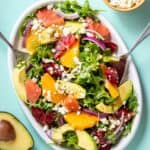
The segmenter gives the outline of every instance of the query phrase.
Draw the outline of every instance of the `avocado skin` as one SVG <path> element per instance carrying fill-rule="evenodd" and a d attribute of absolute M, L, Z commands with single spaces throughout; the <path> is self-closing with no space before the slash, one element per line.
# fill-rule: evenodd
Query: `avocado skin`
<path fill-rule="evenodd" d="M 33 150 L 34 148 L 34 140 L 31 134 L 21 121 L 17 118 L 11 113 L 10 112 L 0 111 L 0 120 L 2 120 L 3 119 L 8 121 L 13 124 L 13 126 L 15 129 L 16 134 L 17 132 L 15 141 L 14 143 L 15 143 L 22 145 L 22 144 L 16 142 L 16 140 L 20 139 L 19 138 L 21 139 L 22 137 L 18 137 L 19 129 L 20 126 L 21 128 L 22 129 L 20 133 L 22 134 L 25 133 L 27 137 L 25 138 L 30 138 L 30 142 L 32 143 L 29 144 L 29 148 L 28 145 L 24 147 L 27 147 L 27 149 L 20 149 L 16 148 L 17 146 L 14 146 L 16 144 L 14 144 L 13 145 L 13 141 L 9 142 L 6 142 L 0 141 L 0 150 L 2 149 L 3 150 L 3 149 L 6 150 L 10 150 L 10 149 L 11 148 L 11 150 L 28 150 Z M 12 147 L 6 147 L 8 146 L 6 145 L 10 145 Z M 22 139 L 23 142 L 26 139 Z M 15 147 L 15 148 L 15 149 L 13 148 Z"/>

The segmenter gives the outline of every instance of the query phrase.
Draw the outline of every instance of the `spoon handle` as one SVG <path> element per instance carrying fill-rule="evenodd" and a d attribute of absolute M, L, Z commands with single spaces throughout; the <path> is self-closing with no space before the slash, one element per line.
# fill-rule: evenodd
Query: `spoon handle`
<path fill-rule="evenodd" d="M 7 44 L 12 50 L 16 50 L 14 48 L 6 38 L 0 31 L 0 37 L 6 44 L 7 42 Z"/>
<path fill-rule="evenodd" d="M 139 36 L 135 43 L 133 45 L 129 50 L 127 54 L 126 53 L 127 56 L 131 54 L 136 47 L 146 38 L 150 35 L 150 22 L 149 22 L 146 27 L 145 27 L 143 31 Z"/>

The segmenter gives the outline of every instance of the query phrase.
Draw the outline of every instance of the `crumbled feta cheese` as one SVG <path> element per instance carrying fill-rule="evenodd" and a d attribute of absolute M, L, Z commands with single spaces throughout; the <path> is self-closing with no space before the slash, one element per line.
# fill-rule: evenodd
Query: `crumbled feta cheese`
<path fill-rule="evenodd" d="M 99 128 L 98 131 L 107 131 L 107 127 L 102 127 L 104 128 Z"/>
<path fill-rule="evenodd" d="M 59 65 L 57 64 L 55 64 L 55 68 L 58 69 L 59 67 Z"/>
<path fill-rule="evenodd" d="M 91 37 L 95 36 L 91 33 L 87 32 L 86 35 L 90 37 Z"/>
<path fill-rule="evenodd" d="M 33 77 L 32 80 L 32 81 L 36 83 L 37 82 L 37 78 Z"/>
<path fill-rule="evenodd" d="M 61 64 L 60 66 L 60 70 L 63 71 L 64 71 L 64 68 Z"/>
<path fill-rule="evenodd" d="M 97 136 L 93 136 L 93 137 L 97 144 L 99 144 L 99 140 Z"/>
<path fill-rule="evenodd" d="M 32 26 L 31 30 L 34 31 L 36 31 L 37 34 L 43 30 L 45 29 L 42 25 L 40 20 L 36 19 L 33 19 Z"/>
<path fill-rule="evenodd" d="M 45 64 L 46 63 L 54 62 L 54 60 L 46 58 L 42 58 L 42 60 Z"/>
<path fill-rule="evenodd" d="M 116 127 L 115 124 L 111 124 L 109 128 L 110 130 L 115 128 Z"/>
<path fill-rule="evenodd" d="M 63 31 L 63 35 L 66 36 L 69 34 L 70 34 L 70 30 L 68 28 L 64 28 Z"/>
<path fill-rule="evenodd" d="M 49 90 L 46 92 L 47 94 L 45 98 L 47 101 L 51 101 L 51 91 Z"/>
<path fill-rule="evenodd" d="M 53 4 L 49 4 L 48 6 L 47 4 L 47 9 L 50 10 L 53 8 Z"/>
<path fill-rule="evenodd" d="M 56 52 L 56 49 L 52 48 L 54 49 L 50 50 L 54 53 Z"/>
<path fill-rule="evenodd" d="M 76 64 L 80 64 L 79 58 L 75 56 L 73 59 L 73 60 Z"/>
<path fill-rule="evenodd" d="M 123 8 L 130 8 L 135 5 L 137 4 L 142 0 L 110 0 L 110 3 L 111 5 Z"/>
<path fill-rule="evenodd" d="M 101 118 L 100 121 L 101 122 L 104 124 L 108 125 L 109 123 L 109 121 L 105 118 Z"/>
<path fill-rule="evenodd" d="M 68 111 L 64 106 L 60 105 L 55 105 L 53 108 L 53 110 L 58 112 L 62 114 L 63 115 L 65 115 Z"/>
<path fill-rule="evenodd" d="M 111 124 L 109 128 L 111 129 L 115 128 L 115 127 L 120 125 L 120 120 L 114 119 L 110 117 L 109 116 L 109 120 Z"/>
<path fill-rule="evenodd" d="M 85 27 L 84 29 L 83 27 L 80 31 L 81 35 L 82 34 L 86 33 Z"/>
<path fill-rule="evenodd" d="M 79 111 L 76 112 L 78 116 L 79 115 L 82 113 Z"/>
<path fill-rule="evenodd" d="M 54 37 L 58 38 L 60 35 L 58 32 L 55 32 L 54 35 Z"/>
<path fill-rule="evenodd" d="M 53 71 L 53 68 L 52 67 L 48 67 L 48 71 Z"/>
<path fill-rule="evenodd" d="M 91 50 L 89 48 L 85 48 L 84 51 L 88 51 L 87 52 Z"/>
<path fill-rule="evenodd" d="M 85 22 L 83 22 L 83 27 L 87 28 L 86 27 L 89 25 Z"/>

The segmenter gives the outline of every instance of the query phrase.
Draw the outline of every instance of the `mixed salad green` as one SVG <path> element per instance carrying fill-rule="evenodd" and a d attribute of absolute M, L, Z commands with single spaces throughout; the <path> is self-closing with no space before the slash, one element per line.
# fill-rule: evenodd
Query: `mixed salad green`
<path fill-rule="evenodd" d="M 132 81 L 128 80 L 121 84 L 120 83 L 124 66 L 115 55 L 118 49 L 117 43 L 111 42 L 111 34 L 109 30 L 97 17 L 98 10 L 92 10 L 87 0 L 81 7 L 77 1 L 68 1 L 62 2 L 58 2 L 54 4 L 50 4 L 44 7 L 39 9 L 25 18 L 20 29 L 20 38 L 22 42 L 21 48 L 23 48 L 31 55 L 25 60 L 20 60 L 14 69 L 14 83 L 19 96 L 31 110 L 33 116 L 43 127 L 43 129 L 49 138 L 53 140 L 55 143 L 67 148 L 79 150 L 108 150 L 117 143 L 119 142 L 122 137 L 128 135 L 132 128 L 132 123 L 137 111 L 138 104 L 136 95 L 135 94 Z"/>

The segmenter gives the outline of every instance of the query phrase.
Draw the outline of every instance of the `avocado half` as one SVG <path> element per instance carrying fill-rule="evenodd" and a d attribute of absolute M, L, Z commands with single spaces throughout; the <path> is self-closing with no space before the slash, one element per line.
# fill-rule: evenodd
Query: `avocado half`
<path fill-rule="evenodd" d="M 33 149 L 34 145 L 34 141 L 31 135 L 24 125 L 13 115 L 11 113 L 5 112 L 0 112 L 0 150 L 29 150 Z"/>

